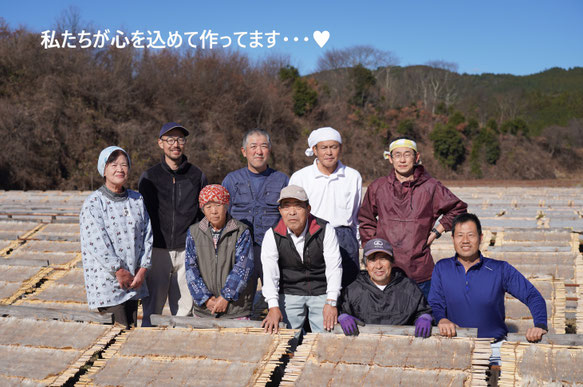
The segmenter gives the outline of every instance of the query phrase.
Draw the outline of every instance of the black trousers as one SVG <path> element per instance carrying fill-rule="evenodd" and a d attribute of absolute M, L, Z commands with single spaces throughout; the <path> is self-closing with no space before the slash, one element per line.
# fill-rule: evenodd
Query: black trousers
<path fill-rule="evenodd" d="M 113 306 L 98 308 L 99 312 L 113 313 L 114 323 L 116 324 L 123 325 L 127 329 L 137 326 L 137 320 L 138 300 L 129 300 L 121 304 Z"/>

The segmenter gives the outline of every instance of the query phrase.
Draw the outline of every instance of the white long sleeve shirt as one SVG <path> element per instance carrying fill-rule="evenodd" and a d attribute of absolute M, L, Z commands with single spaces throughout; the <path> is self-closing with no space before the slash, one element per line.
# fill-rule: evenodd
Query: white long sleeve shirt
<path fill-rule="evenodd" d="M 276 244 L 273 228 L 270 228 L 266 233 L 263 242 L 261 252 L 261 258 L 263 269 L 263 284 L 262 291 L 269 308 L 275 307 L 279 306 L 279 287 L 280 273 L 278 264 L 279 254 Z M 340 293 L 342 274 L 341 257 L 339 247 L 334 228 L 328 223 L 326 225 L 323 243 L 323 253 L 326 267 L 325 272 L 327 287 L 327 298 L 336 301 Z M 296 249 L 303 262 L 303 254 L 306 234 L 308 226 L 306 222 L 306 226 L 300 236 L 296 236 L 288 227 L 287 231 L 290 235 Z"/>
<path fill-rule="evenodd" d="M 330 175 L 323 174 L 317 167 L 317 158 L 312 165 L 307 166 L 296 172 L 290 178 L 289 185 L 298 185 L 305 190 L 309 200 L 312 214 L 329 222 L 333 227 L 346 226 L 350 227 L 355 231 L 357 239 L 360 239 L 357 232 L 358 214 L 362 198 L 362 178 L 358 171 L 343 164 L 339 161 L 336 170 Z"/>

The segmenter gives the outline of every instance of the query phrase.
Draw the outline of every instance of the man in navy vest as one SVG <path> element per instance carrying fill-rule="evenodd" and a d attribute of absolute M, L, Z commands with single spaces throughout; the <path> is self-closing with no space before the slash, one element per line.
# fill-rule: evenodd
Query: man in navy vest
<path fill-rule="evenodd" d="M 265 232 L 279 221 L 278 200 L 281 189 L 288 185 L 288 176 L 269 167 L 268 162 L 271 149 L 270 135 L 266 131 L 259 129 L 252 129 L 244 135 L 241 150 L 242 154 L 247 160 L 247 166 L 229 173 L 221 183 L 229 192 L 231 196 L 229 211 L 232 217 L 246 224 L 252 232 L 255 264 L 255 271 L 263 284 L 263 276 L 261 262 L 261 247 Z M 254 314 L 258 314 L 264 307 L 259 306 L 259 300 L 263 300 L 259 291 L 255 300 Z"/>
<path fill-rule="evenodd" d="M 264 277 L 263 294 L 269 306 L 269 312 L 262 324 L 266 332 L 277 332 L 279 322 L 284 321 L 290 329 L 300 329 L 308 317 L 312 332 L 320 332 L 333 329 L 337 321 L 338 314 L 336 304 L 341 289 L 342 271 L 342 262 L 338 242 L 334 228 L 326 221 L 312 215 L 306 192 L 300 186 L 290 185 L 282 189 L 279 200 L 279 211 L 282 217 L 276 226 L 267 231 L 263 242 L 261 259 L 263 266 Z"/>

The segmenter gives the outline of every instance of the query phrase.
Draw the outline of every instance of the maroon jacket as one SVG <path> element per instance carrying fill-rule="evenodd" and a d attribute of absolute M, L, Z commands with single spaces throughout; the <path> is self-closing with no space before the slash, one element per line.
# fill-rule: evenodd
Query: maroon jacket
<path fill-rule="evenodd" d="M 414 180 L 402 183 L 397 180 L 394 171 L 387 176 L 376 179 L 368 188 L 358 215 L 359 228 L 362 244 L 375 237 L 384 238 L 390 242 L 394 250 L 395 264 L 404 270 L 409 278 L 417 282 L 430 280 L 434 264 L 430 249 L 426 242 L 437 219 L 443 215 L 439 222 L 447 231 L 451 230 L 453 219 L 459 214 L 466 212 L 467 204 L 463 202 L 437 180 L 430 176 L 422 166 L 416 166 L 414 172 Z"/>

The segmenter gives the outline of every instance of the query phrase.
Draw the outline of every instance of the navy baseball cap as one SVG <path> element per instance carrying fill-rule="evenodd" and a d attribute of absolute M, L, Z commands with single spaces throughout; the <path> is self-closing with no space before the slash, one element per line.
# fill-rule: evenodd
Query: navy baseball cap
<path fill-rule="evenodd" d="M 368 241 L 363 248 L 363 253 L 364 257 L 367 257 L 374 253 L 379 252 L 383 252 L 393 257 L 393 249 L 389 242 L 381 238 L 375 238 Z"/>
<path fill-rule="evenodd" d="M 161 131 L 160 129 L 159 138 L 160 138 L 168 132 L 173 129 L 177 128 L 182 130 L 184 134 L 184 136 L 188 136 L 189 134 L 188 130 L 182 126 L 174 122 L 170 122 L 163 125 Z"/>

